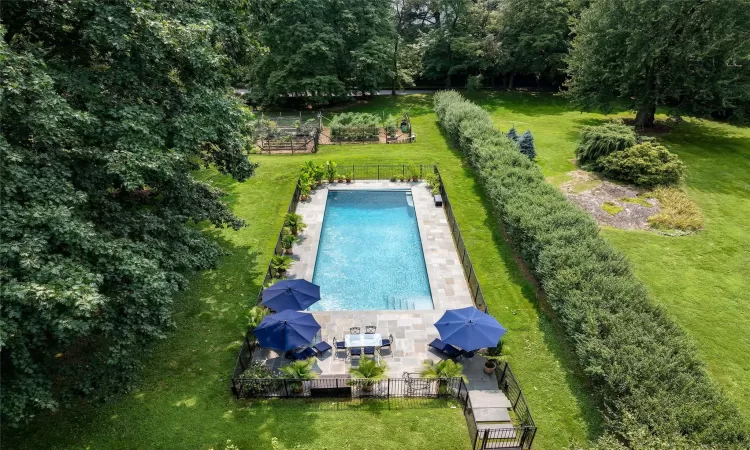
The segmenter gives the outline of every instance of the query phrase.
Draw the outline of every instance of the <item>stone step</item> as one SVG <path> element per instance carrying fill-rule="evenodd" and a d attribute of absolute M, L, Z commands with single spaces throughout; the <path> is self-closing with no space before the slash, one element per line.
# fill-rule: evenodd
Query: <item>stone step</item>
<path fill-rule="evenodd" d="M 487 422 L 476 423 L 477 430 L 500 429 L 513 429 L 516 427 L 511 423 L 503 422 L 499 423 Z"/>
<path fill-rule="evenodd" d="M 473 408 L 473 414 L 476 422 L 510 422 L 511 420 L 508 409 L 506 408 Z"/>
<path fill-rule="evenodd" d="M 469 390 L 469 398 L 474 409 L 483 407 L 496 408 L 511 408 L 511 403 L 502 391 L 495 389 L 493 390 Z"/>

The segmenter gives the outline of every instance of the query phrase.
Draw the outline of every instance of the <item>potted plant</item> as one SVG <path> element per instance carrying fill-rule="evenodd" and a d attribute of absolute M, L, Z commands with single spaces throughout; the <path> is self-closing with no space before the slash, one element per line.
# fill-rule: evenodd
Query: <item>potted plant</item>
<path fill-rule="evenodd" d="M 293 262 L 292 258 L 287 255 L 275 255 L 272 257 L 271 264 L 272 274 L 279 278 L 283 278 L 287 270 L 292 266 Z"/>
<path fill-rule="evenodd" d="M 284 250 L 286 254 L 293 254 L 293 245 L 299 240 L 298 236 L 291 234 L 291 232 L 283 234 L 281 241 L 281 245 Z M 284 230 L 288 230 L 285 226 Z"/>
<path fill-rule="evenodd" d="M 345 179 L 346 177 L 346 183 L 348 183 L 348 184 L 352 182 L 352 179 L 353 177 L 351 172 L 349 172 L 348 174 L 347 172 Z"/>
<path fill-rule="evenodd" d="M 311 191 L 311 186 L 307 185 L 302 185 L 300 189 L 300 200 L 302 201 L 306 201 L 309 197 L 309 195 Z"/>
<path fill-rule="evenodd" d="M 371 392 L 375 384 L 380 381 L 387 379 L 387 364 L 383 361 L 376 361 L 373 359 L 364 358 L 359 360 L 359 363 L 357 367 L 350 367 L 349 372 L 353 379 L 349 383 L 350 385 L 361 386 L 363 391 L 367 392 Z"/>
<path fill-rule="evenodd" d="M 487 357 L 487 361 L 484 368 L 485 373 L 492 374 L 495 370 L 499 362 L 503 362 L 506 361 L 506 356 L 502 354 L 503 350 L 503 343 L 501 339 L 495 347 L 490 347 L 485 351 L 481 351 L 480 354 Z"/>
<path fill-rule="evenodd" d="M 391 182 L 393 182 L 397 181 L 397 177 L 396 176 L 392 176 L 390 179 Z"/>
<path fill-rule="evenodd" d="M 405 182 L 405 177 L 403 174 L 398 177 L 399 181 L 403 182 L 404 180 Z"/>
<path fill-rule="evenodd" d="M 306 228 L 306 224 L 302 220 L 302 216 L 298 214 L 294 213 L 287 213 L 285 217 L 284 227 L 288 227 L 291 233 L 296 236 L 300 232 Z"/>
<path fill-rule="evenodd" d="M 339 173 L 338 175 L 337 173 L 337 179 L 339 183 L 344 183 L 345 179 L 345 175 L 343 173 Z"/>
<path fill-rule="evenodd" d="M 336 170 L 335 169 L 337 165 L 335 162 L 331 161 L 327 161 L 326 163 L 325 172 L 326 176 L 328 179 L 329 183 L 333 183 L 335 179 L 336 174 Z"/>
<path fill-rule="evenodd" d="M 299 393 L 302 392 L 303 386 L 303 380 L 310 380 L 318 378 L 319 374 L 313 371 L 312 369 L 315 362 L 315 358 L 310 358 L 306 360 L 300 360 L 292 362 L 285 366 L 282 366 L 279 370 L 284 378 L 296 380 L 290 385 L 295 393 Z"/>
<path fill-rule="evenodd" d="M 324 165 L 320 164 L 314 166 L 313 173 L 313 177 L 317 185 L 317 186 L 321 186 L 322 184 L 323 179 L 326 173 L 326 170 Z"/>
<path fill-rule="evenodd" d="M 439 379 L 439 394 L 446 394 L 449 387 L 447 381 L 450 378 L 462 378 L 466 384 L 468 383 L 468 379 L 463 373 L 463 366 L 459 363 L 457 363 L 449 359 L 436 363 L 432 360 L 424 360 L 422 364 L 423 366 L 422 370 L 420 374 L 423 378 Z"/>
<path fill-rule="evenodd" d="M 255 329 L 266 316 L 270 314 L 271 311 L 267 308 L 262 306 L 256 306 L 249 309 L 247 313 L 248 324 L 251 329 Z"/>
<path fill-rule="evenodd" d="M 409 167 L 409 169 L 410 177 L 413 182 L 415 182 L 419 181 L 420 173 L 420 168 L 413 164 L 412 163 Z"/>

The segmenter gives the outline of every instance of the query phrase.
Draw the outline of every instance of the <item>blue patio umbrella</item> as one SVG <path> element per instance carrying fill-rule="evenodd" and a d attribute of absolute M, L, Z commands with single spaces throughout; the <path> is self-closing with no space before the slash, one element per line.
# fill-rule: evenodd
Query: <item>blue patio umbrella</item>
<path fill-rule="evenodd" d="M 283 351 L 287 351 L 310 343 L 321 328 L 311 313 L 307 313 L 291 310 L 286 310 L 281 312 L 265 317 L 253 332 L 261 347 L 276 349 Z"/>
<path fill-rule="evenodd" d="M 501 337 L 508 331 L 494 318 L 473 306 L 464 308 L 446 311 L 442 317 L 434 324 L 437 329 L 443 342 L 459 347 L 466 351 L 472 351 L 483 348 L 496 346 Z"/>
<path fill-rule="evenodd" d="M 274 311 L 280 312 L 286 310 L 305 310 L 311 305 L 320 300 L 320 287 L 304 279 L 295 279 L 293 280 L 281 280 L 264 290 L 262 296 L 262 304 Z"/>

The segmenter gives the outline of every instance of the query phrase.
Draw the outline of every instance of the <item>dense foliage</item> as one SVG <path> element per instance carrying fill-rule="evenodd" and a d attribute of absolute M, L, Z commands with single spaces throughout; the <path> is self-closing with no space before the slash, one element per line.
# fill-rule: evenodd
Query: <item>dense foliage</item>
<path fill-rule="evenodd" d="M 581 140 L 576 150 L 576 156 L 580 164 L 594 163 L 600 158 L 608 155 L 612 153 L 638 144 L 638 138 L 631 126 L 630 127 L 618 122 L 611 122 L 596 126 L 584 126 L 581 133 Z"/>
<path fill-rule="evenodd" d="M 22 423 L 41 410 L 54 410 L 79 394 L 103 397 L 128 387 L 139 366 L 138 359 L 152 340 L 162 337 L 171 324 L 172 295 L 185 286 L 184 271 L 211 268 L 221 249 L 189 223 L 205 221 L 219 227 L 240 228 L 243 223 L 219 200 L 221 192 L 190 176 L 201 165 L 211 165 L 241 181 L 252 175 L 255 167 L 247 158 L 250 113 L 231 96 L 228 80 L 236 66 L 230 59 L 243 29 L 230 1 L 153 4 L 134 0 L 102 2 L 84 0 L 65 2 L 4 2 L 0 46 L 0 90 L 2 209 L 0 216 L 0 336 L 2 375 L 2 422 L 7 425 Z"/>
<path fill-rule="evenodd" d="M 330 120 L 329 125 L 331 132 L 331 138 L 338 140 L 361 140 L 378 139 L 380 120 L 376 115 L 368 113 L 358 113 L 348 112 L 346 113 L 337 114 Z"/>
<path fill-rule="evenodd" d="M 627 261 L 600 236 L 595 222 L 586 214 L 574 206 L 554 187 L 546 183 L 538 167 L 518 152 L 516 145 L 495 128 L 488 114 L 456 93 L 449 91 L 435 94 L 435 109 L 441 125 L 474 167 L 489 201 L 521 255 L 543 287 L 549 302 L 573 344 L 581 366 L 602 399 L 604 412 L 610 422 L 611 430 L 626 440 L 635 432 L 646 431 L 646 440 L 654 442 L 685 441 L 725 448 L 746 446 L 749 442 L 741 416 L 736 409 L 709 379 L 693 345 L 682 330 L 651 301 L 645 288 L 635 277 Z"/>
<path fill-rule="evenodd" d="M 494 86 L 499 75 L 510 89 L 516 74 L 525 74 L 539 81 L 559 82 L 563 67 L 563 57 L 567 51 L 567 42 L 569 31 L 567 2 L 562 0 L 436 0 L 401 0 L 398 31 L 404 47 L 417 49 L 420 57 L 420 64 L 412 66 L 412 79 L 417 76 L 444 82 L 449 88 L 454 83 L 452 78 L 472 76 L 470 88 L 478 89 L 477 81 L 482 80 Z M 481 79 L 473 78 L 480 75 Z"/>
<path fill-rule="evenodd" d="M 750 106 L 750 0 L 675 1 L 671 0 L 597 0 L 584 10 L 574 30 L 575 36 L 568 61 L 569 95 L 578 105 L 586 109 L 611 110 L 622 98 L 637 112 L 636 125 L 640 127 L 653 126 L 656 105 L 670 105 L 673 114 L 705 115 L 719 110 L 745 120 Z"/>
<path fill-rule="evenodd" d="M 659 185 L 670 185 L 678 183 L 684 175 L 685 170 L 684 165 L 677 156 L 668 151 L 665 147 L 651 142 L 646 142 L 623 150 L 617 151 L 597 160 L 597 166 L 607 177 L 645 187 L 651 187 Z"/>
<path fill-rule="evenodd" d="M 278 102 L 291 96 L 305 96 L 314 103 L 325 103 L 353 92 L 360 94 L 369 94 L 377 90 L 390 79 L 391 67 L 389 47 L 392 31 L 389 20 L 391 15 L 389 1 L 383 0 L 362 2 L 355 0 L 270 0 L 254 3 L 252 25 L 258 30 L 259 40 L 266 51 L 254 64 L 249 75 L 250 95 L 253 100 L 264 104 Z"/>

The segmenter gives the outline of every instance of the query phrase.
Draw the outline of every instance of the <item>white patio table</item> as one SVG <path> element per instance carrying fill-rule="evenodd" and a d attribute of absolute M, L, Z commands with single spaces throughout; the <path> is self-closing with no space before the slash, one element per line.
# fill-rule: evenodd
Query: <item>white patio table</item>
<path fill-rule="evenodd" d="M 378 333 L 373 334 L 351 334 L 345 335 L 345 347 L 349 348 L 364 347 L 380 347 L 382 344 L 382 336 Z"/>

